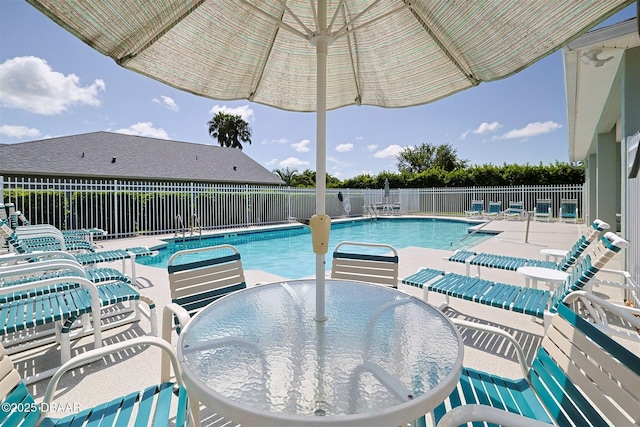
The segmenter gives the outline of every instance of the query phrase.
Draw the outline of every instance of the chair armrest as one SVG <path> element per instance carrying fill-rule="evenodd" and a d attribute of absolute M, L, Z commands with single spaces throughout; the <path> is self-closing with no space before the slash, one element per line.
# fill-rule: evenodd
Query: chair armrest
<path fill-rule="evenodd" d="M 166 304 L 163 310 L 162 337 L 167 342 L 171 343 L 171 333 L 173 329 L 173 316 L 175 316 L 181 329 L 184 329 L 191 318 L 188 312 L 181 306 L 175 303 Z"/>
<path fill-rule="evenodd" d="M 87 277 L 85 269 L 80 264 L 73 260 L 67 259 L 48 259 L 46 260 L 30 263 L 15 264 L 13 265 L 0 267 L 0 277 L 24 276 L 33 273 L 43 272 L 54 270 L 69 270 L 79 277 Z"/>
<path fill-rule="evenodd" d="M 592 280 L 592 283 L 598 285 L 606 285 L 620 288 L 633 290 L 636 291 L 640 291 L 640 286 L 634 282 L 632 277 L 630 273 L 626 271 L 622 270 L 615 270 L 613 269 L 601 268 L 598 273 L 604 273 L 616 275 L 621 276 L 625 281 L 619 282 L 597 278 L 597 274 Z"/>
<path fill-rule="evenodd" d="M 177 383 L 184 386 L 182 379 L 180 366 L 178 362 L 177 357 L 170 344 L 159 338 L 150 336 L 142 336 L 113 344 L 82 353 L 76 356 L 64 364 L 58 369 L 49 382 L 43 398 L 44 408 L 50 407 L 50 403 L 56 390 L 60 378 L 68 371 L 98 360 L 107 355 L 136 346 L 148 345 L 160 348 L 169 358 L 173 366 Z M 41 414 L 41 421 L 46 415 L 46 411 L 43 410 Z"/>
<path fill-rule="evenodd" d="M 35 251 L 21 254 L 13 253 L 0 255 L 0 264 L 13 265 L 18 264 L 18 261 L 23 261 L 35 259 L 39 260 L 50 259 L 66 259 L 74 261 L 77 259 L 73 255 L 67 252 L 59 251 Z"/>
<path fill-rule="evenodd" d="M 569 304 L 575 301 L 580 300 L 593 306 L 599 307 L 616 315 L 628 322 L 634 327 L 640 329 L 640 318 L 636 317 L 636 315 L 640 315 L 640 309 L 629 307 L 623 307 L 604 300 L 589 292 L 583 291 L 573 291 L 563 299 L 564 304 Z M 601 319 L 594 318 L 596 321 L 600 320 L 600 324 L 607 326 L 608 324 L 606 316 Z"/>
<path fill-rule="evenodd" d="M 496 327 L 471 322 L 459 319 L 453 318 L 451 320 L 456 326 L 461 327 L 478 330 L 500 336 L 506 339 L 514 346 L 520 367 L 524 377 L 528 375 L 529 368 L 527 364 L 523 349 L 519 343 L 514 337 L 504 330 Z"/>
<path fill-rule="evenodd" d="M 500 409 L 495 408 L 483 405 L 474 404 L 472 405 L 465 405 L 457 407 L 449 411 L 445 414 L 437 425 L 437 427 L 456 427 L 460 425 L 465 425 L 469 422 L 480 421 L 484 421 L 501 425 L 505 427 L 547 427 L 550 425 L 545 423 Z"/>
<path fill-rule="evenodd" d="M 183 307 L 175 303 L 170 303 L 163 308 L 162 325 L 162 340 L 171 345 L 172 337 L 172 332 L 174 328 L 173 318 L 174 316 L 178 319 L 178 323 L 181 329 L 184 329 L 190 320 L 190 315 Z M 164 356 L 161 361 L 161 379 L 163 382 L 169 380 L 170 376 L 170 367 L 167 359 Z"/>

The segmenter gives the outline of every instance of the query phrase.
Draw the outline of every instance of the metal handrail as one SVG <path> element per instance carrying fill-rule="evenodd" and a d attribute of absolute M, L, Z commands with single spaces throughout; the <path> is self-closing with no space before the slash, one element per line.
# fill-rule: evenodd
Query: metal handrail
<path fill-rule="evenodd" d="M 483 228 L 500 217 L 504 217 L 505 213 L 512 210 L 508 208 L 498 214 L 493 218 L 487 222 L 481 224 L 470 233 L 461 239 L 460 242 L 475 234 Z M 527 224 L 525 234 L 525 243 L 528 243 L 529 226 L 531 218 L 531 216 L 529 212 L 525 210 L 521 210 L 524 216 L 527 221 Z"/>
<path fill-rule="evenodd" d="M 182 230 L 183 237 L 183 241 L 185 239 L 186 235 L 186 228 L 184 224 L 184 222 L 181 215 L 177 213 L 175 220 L 175 232 L 174 237 L 177 237 L 179 234 L 179 230 Z"/>
<path fill-rule="evenodd" d="M 373 206 L 374 205 L 368 204 L 370 205 L 365 205 L 364 207 L 367 211 L 369 213 L 369 217 L 372 219 L 377 219 L 378 216 L 377 211 Z"/>
<path fill-rule="evenodd" d="M 202 227 L 201 227 L 198 215 L 195 212 L 192 216 L 192 226 L 190 231 L 190 235 L 193 236 L 195 228 L 196 230 L 197 228 L 199 235 L 200 240 L 202 236 Z"/>

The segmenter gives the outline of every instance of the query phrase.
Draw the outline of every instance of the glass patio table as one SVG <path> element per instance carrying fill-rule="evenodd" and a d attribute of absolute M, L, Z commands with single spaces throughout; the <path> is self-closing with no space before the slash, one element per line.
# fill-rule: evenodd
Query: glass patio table
<path fill-rule="evenodd" d="M 463 355 L 462 338 L 453 323 L 438 310 L 420 299 L 391 288 L 351 281 L 326 280 L 326 313 L 329 319 L 321 323 L 315 320 L 315 278 L 266 284 L 236 292 L 214 302 L 198 313 L 180 334 L 177 348 L 185 382 L 191 395 L 229 420 L 248 426 L 397 426 L 414 420 L 429 412 L 449 395 L 456 385 L 460 375 Z"/>

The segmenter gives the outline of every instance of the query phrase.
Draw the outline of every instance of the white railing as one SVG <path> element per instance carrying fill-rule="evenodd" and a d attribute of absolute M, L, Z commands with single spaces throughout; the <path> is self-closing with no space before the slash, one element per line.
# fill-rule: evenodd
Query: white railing
<path fill-rule="evenodd" d="M 46 223 L 64 229 L 98 227 L 108 231 L 110 237 L 115 238 L 144 234 L 173 234 L 175 230 L 175 219 L 178 215 L 184 219 L 198 217 L 200 229 L 207 230 L 284 223 L 290 218 L 310 218 L 315 212 L 315 190 L 278 186 L 226 185 L 220 184 L 124 181 L 118 180 L 85 180 L 0 177 L 0 201 L 13 203 L 33 224 Z M 583 185 L 563 185 L 559 186 L 529 186 L 407 189 L 391 189 L 389 197 L 385 198 L 383 189 L 327 189 L 326 204 L 327 215 L 340 218 L 347 214 L 337 195 L 341 191 L 343 200 L 349 200 L 351 207 L 349 215 L 354 217 L 363 216 L 363 206 L 400 203 L 401 213 L 418 213 L 459 216 L 470 207 L 471 200 L 483 199 L 487 209 L 489 201 L 501 201 L 505 209 L 510 201 L 524 201 L 526 210 L 533 210 L 537 198 L 551 198 L 556 216 L 561 198 L 576 198 L 582 209 Z"/>
<path fill-rule="evenodd" d="M 635 134 L 624 139 L 627 153 L 626 164 L 626 208 L 621 219 L 623 223 L 622 231 L 626 239 L 631 243 L 627 250 L 626 263 L 625 269 L 632 275 L 636 283 L 640 283 L 640 243 L 640 222 L 637 217 L 640 215 L 640 173 L 633 171 L 637 174 L 633 177 L 632 170 L 635 162 L 637 162 L 640 155 L 640 131 Z"/>

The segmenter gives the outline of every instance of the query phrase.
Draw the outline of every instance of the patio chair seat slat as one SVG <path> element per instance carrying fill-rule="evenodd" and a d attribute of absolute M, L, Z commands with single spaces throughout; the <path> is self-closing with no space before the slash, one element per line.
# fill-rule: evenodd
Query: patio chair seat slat
<path fill-rule="evenodd" d="M 449 256 L 449 261 L 465 263 L 470 257 L 477 255 L 477 253 L 472 251 L 468 251 L 460 250 L 454 253 L 450 258 Z"/>
<path fill-rule="evenodd" d="M 128 284 L 123 282 L 108 282 L 97 287 L 98 292 L 101 300 L 101 305 L 104 306 L 112 305 L 118 303 L 140 299 L 140 294 Z"/>
<path fill-rule="evenodd" d="M 422 268 L 417 272 L 403 280 L 403 283 L 414 287 L 423 288 L 423 284 L 428 282 L 436 277 L 443 275 L 445 271 L 428 268 Z"/>
<path fill-rule="evenodd" d="M 163 383 L 159 388 L 159 392 L 157 392 L 155 397 L 156 403 L 155 401 L 156 410 L 154 416 L 155 420 L 154 425 L 157 425 L 159 421 L 165 420 L 169 418 L 170 409 L 173 398 L 173 385 L 168 383 Z"/>
<path fill-rule="evenodd" d="M 4 411 L 0 411 L 0 425 L 7 426 L 34 426 L 40 417 L 40 411 Z M 26 407 L 31 407 L 35 402 L 35 401 L 25 385 L 21 381 L 8 395 L 3 401 L 7 403 L 12 407 L 14 405 L 22 405 Z"/>

